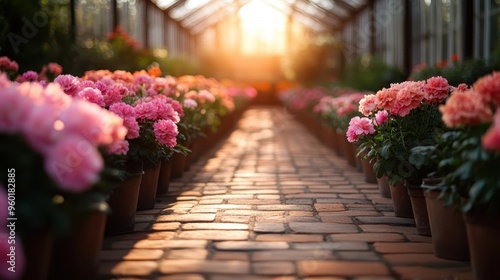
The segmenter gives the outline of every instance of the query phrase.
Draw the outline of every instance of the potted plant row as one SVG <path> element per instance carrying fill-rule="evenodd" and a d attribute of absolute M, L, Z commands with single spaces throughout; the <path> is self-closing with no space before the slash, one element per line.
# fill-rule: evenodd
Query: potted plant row
<path fill-rule="evenodd" d="M 218 81 L 200 76 L 162 77 L 158 68 L 135 72 L 99 70 L 86 72 L 82 77 L 61 74 L 63 69 L 55 63 L 49 63 L 44 72 L 27 71 L 19 76 L 17 64 L 5 57 L 0 57 L 0 96 L 6 101 L 1 104 L 0 131 L 2 166 L 13 172 L 1 176 L 2 211 L 9 209 L 6 204 L 15 195 L 18 211 L 10 212 L 22 221 L 15 231 L 0 233 L 2 238 L 19 232 L 17 273 L 7 273 L 4 277 L 30 279 L 34 274 L 40 279 L 60 279 L 80 275 L 85 279 L 94 279 L 104 233 L 115 234 L 133 231 L 136 210 L 153 208 L 157 194 L 165 194 L 168 190 L 174 154 L 188 155 L 196 138 L 204 137 L 202 130 L 218 131 L 221 117 L 233 115 L 238 118 L 247 102 L 257 94 L 254 90 L 237 85 L 224 85 Z M 83 226 L 90 222 L 94 223 L 89 233 Z M 52 256 L 44 257 L 36 254 L 53 251 Z M 75 260 L 81 256 L 93 256 L 88 260 Z M 74 251 L 66 251 L 67 259 L 60 251 L 65 249 Z M 42 237 L 47 237 L 45 242 L 38 241 Z M 8 244 L 2 239 L 2 245 Z"/>

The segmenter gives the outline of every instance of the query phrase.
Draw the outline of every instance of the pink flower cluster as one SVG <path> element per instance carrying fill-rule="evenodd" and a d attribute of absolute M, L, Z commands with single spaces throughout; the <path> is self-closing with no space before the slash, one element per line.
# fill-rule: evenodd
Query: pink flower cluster
<path fill-rule="evenodd" d="M 351 118 L 348 129 L 346 133 L 347 138 L 349 142 L 353 142 L 357 141 L 363 136 L 374 134 L 376 132 L 373 125 L 372 120 L 366 117 L 361 117 L 357 116 L 352 118 Z"/>
<path fill-rule="evenodd" d="M 10 134 L 21 134 L 32 147 L 34 151 L 44 156 L 45 170 L 55 183 L 63 189 L 72 192 L 81 192 L 90 188 L 99 178 L 99 174 L 103 167 L 103 160 L 98 150 L 98 146 L 108 146 L 123 140 L 127 132 L 120 117 L 94 104 L 79 100 L 74 100 L 63 92 L 58 84 L 50 83 L 45 87 L 38 83 L 31 83 L 27 82 L 20 84 L 8 81 L 5 75 L 0 75 L 0 98 L 4 102 L 0 102 L 0 132 Z"/>
<path fill-rule="evenodd" d="M 19 68 L 19 66 L 17 62 L 10 60 L 7 56 L 3 56 L 1 57 L 0 58 L 0 72 L 5 72 L 10 71 L 17 72 Z"/>
<path fill-rule="evenodd" d="M 473 126 L 485 123 L 492 123 L 490 128 L 482 137 L 482 144 L 485 149 L 497 152 L 500 152 L 500 110 L 498 110 L 500 103 L 500 72 L 493 72 L 492 74 L 484 76 L 476 81 L 470 89 L 465 89 L 459 86 L 452 94 L 445 104 L 440 106 L 440 110 L 442 114 L 443 122 L 449 127 L 455 128 L 467 126 Z"/>
<path fill-rule="evenodd" d="M 386 110 L 392 115 L 404 117 L 410 113 L 410 111 L 421 106 L 424 102 L 430 104 L 438 104 L 443 102 L 448 97 L 451 88 L 445 78 L 439 76 L 430 78 L 426 81 L 407 81 L 400 83 L 391 84 L 390 88 L 385 88 L 379 91 L 374 95 L 367 95 L 359 102 L 359 110 L 363 115 L 368 116 L 375 113 L 379 110 Z"/>
<path fill-rule="evenodd" d="M 318 87 L 317 88 L 303 89 L 292 89 L 282 92 L 280 97 L 292 110 L 299 111 L 311 106 L 314 106 L 319 103 L 319 100 L 327 95 L 327 90 L 322 88 Z"/>

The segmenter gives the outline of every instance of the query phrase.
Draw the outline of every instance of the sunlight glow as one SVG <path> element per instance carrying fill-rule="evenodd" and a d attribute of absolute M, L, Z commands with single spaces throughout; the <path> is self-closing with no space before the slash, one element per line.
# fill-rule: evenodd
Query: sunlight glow
<path fill-rule="evenodd" d="M 285 53 L 286 41 L 286 23 L 287 19 L 286 15 L 272 7 L 267 3 L 261 0 L 253 0 L 241 8 L 238 14 L 241 20 L 242 36 L 242 53 L 247 54 L 275 54 L 280 55 Z"/>

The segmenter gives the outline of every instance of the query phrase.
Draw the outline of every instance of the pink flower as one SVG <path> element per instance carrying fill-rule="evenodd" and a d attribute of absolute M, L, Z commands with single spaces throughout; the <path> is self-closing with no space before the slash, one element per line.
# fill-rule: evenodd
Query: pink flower
<path fill-rule="evenodd" d="M 186 108 L 196 108 L 198 105 L 196 101 L 192 99 L 188 98 L 185 98 L 183 102 L 183 106 Z"/>
<path fill-rule="evenodd" d="M 198 93 L 198 98 L 201 100 L 206 101 L 211 103 L 215 102 L 215 97 L 212 93 L 207 90 L 200 90 Z"/>
<path fill-rule="evenodd" d="M 43 92 L 44 97 L 44 101 L 45 103 L 49 103 L 57 107 L 62 109 L 66 107 L 71 103 L 73 99 L 71 97 L 64 93 L 59 84 L 53 83 L 49 83 L 45 88 Z"/>
<path fill-rule="evenodd" d="M 135 118 L 136 114 L 134 107 L 131 106 L 123 102 L 113 103 L 109 108 L 109 111 L 114 113 L 124 118 L 127 117 L 131 117 Z"/>
<path fill-rule="evenodd" d="M 70 96 L 74 96 L 79 92 L 80 88 L 80 79 L 77 77 L 70 75 L 58 75 L 54 80 L 54 82 L 59 84 L 64 92 Z"/>
<path fill-rule="evenodd" d="M 141 102 L 135 107 L 136 117 L 140 119 L 147 119 L 151 120 L 166 119 L 172 120 L 175 123 L 179 122 L 180 118 L 178 113 L 174 110 L 171 104 L 169 104 L 167 100 L 158 96 L 152 100 L 148 102 Z"/>
<path fill-rule="evenodd" d="M 128 95 L 128 89 L 124 86 L 118 83 L 115 83 L 114 85 L 108 86 L 106 90 L 102 92 L 104 100 L 105 106 L 109 107 L 110 106 L 115 103 L 121 102 L 123 98 L 123 97 Z"/>
<path fill-rule="evenodd" d="M 376 94 L 376 98 L 377 108 L 382 109 L 390 111 L 392 107 L 394 102 L 396 101 L 397 97 L 398 90 L 391 88 L 387 89 L 385 88 L 381 90 L 379 90 Z"/>
<path fill-rule="evenodd" d="M 153 78 L 146 73 L 141 73 L 134 76 L 134 82 L 139 85 L 145 88 L 150 88 L 153 83 Z"/>
<path fill-rule="evenodd" d="M 108 154 L 125 155 L 128 153 L 129 147 L 129 142 L 125 140 L 121 140 L 123 141 L 116 141 L 109 145 L 107 149 Z"/>
<path fill-rule="evenodd" d="M 47 66 L 48 70 L 53 73 L 54 76 L 57 76 L 61 74 L 63 69 L 62 70 L 62 66 L 57 63 L 51 62 L 47 64 Z"/>
<path fill-rule="evenodd" d="M 492 117 L 492 111 L 480 95 L 473 90 L 471 89 L 462 92 L 455 90 L 447 100 L 445 104 L 440 106 L 439 109 L 442 114 L 443 121 L 447 127 L 459 127 L 463 125 L 476 125 L 485 122 L 491 121 Z"/>
<path fill-rule="evenodd" d="M 158 142 L 172 148 L 172 147 L 176 146 L 177 142 L 176 143 L 176 138 L 178 134 L 178 129 L 176 125 L 173 121 L 169 120 L 160 120 L 156 122 L 155 122 L 153 126 L 155 136 Z"/>
<path fill-rule="evenodd" d="M 123 119 L 117 115 L 102 108 L 95 104 L 84 101 L 74 100 L 70 106 L 60 113 L 60 120 L 64 125 L 62 132 L 66 135 L 72 134 L 79 135 L 91 143 L 98 145 L 108 145 L 115 141 L 124 139 L 127 133 L 127 129 L 123 125 Z"/>
<path fill-rule="evenodd" d="M 448 97 L 449 87 L 448 81 L 444 78 L 440 76 L 436 76 L 438 77 L 433 77 L 429 78 L 424 86 L 424 91 L 425 93 L 424 100 L 431 104 L 436 103 L 440 103 L 444 101 Z"/>
<path fill-rule="evenodd" d="M 83 192 L 89 189 L 99 179 L 99 175 L 104 165 L 102 157 L 94 145 L 80 136 L 74 135 L 68 135 L 56 143 L 49 152 L 45 160 L 45 170 L 58 186 L 62 189 L 70 192 L 77 193 Z"/>
<path fill-rule="evenodd" d="M 248 99 L 252 99 L 256 97 L 258 93 L 256 89 L 252 87 L 246 87 L 244 90 L 245 94 Z"/>
<path fill-rule="evenodd" d="M 388 119 L 388 112 L 385 110 L 381 110 L 383 111 L 378 111 L 375 115 L 375 125 L 379 126 L 386 122 Z"/>
<path fill-rule="evenodd" d="M 483 134 L 482 141 L 482 145 L 486 150 L 490 150 L 496 152 L 500 151 L 500 110 L 497 110 L 494 116 L 493 123 L 492 125 L 484 135 Z"/>
<path fill-rule="evenodd" d="M 398 84 L 391 84 L 391 88 L 398 90 L 396 97 L 389 111 L 393 114 L 403 117 L 409 114 L 411 110 L 420 106 L 424 98 L 425 94 L 423 90 L 424 82 L 414 82 L 409 81 Z"/>
<path fill-rule="evenodd" d="M 105 105 L 103 96 L 100 90 L 96 88 L 86 87 L 81 90 L 81 91 L 77 93 L 75 97 L 79 99 L 86 100 L 92 103 L 94 103 L 102 107 Z"/>
<path fill-rule="evenodd" d="M 468 88 L 467 84 L 463 83 L 461 83 L 461 85 L 460 83 L 456 89 L 458 91 L 464 91 L 468 89 Z"/>
<path fill-rule="evenodd" d="M 483 96 L 487 102 L 492 102 L 499 106 L 500 106 L 500 72 L 493 72 L 491 75 L 487 75 L 477 80 L 473 85 L 474 90 L 478 93 Z"/>
<path fill-rule="evenodd" d="M 346 133 L 347 138 L 349 142 L 354 142 L 360 139 L 361 135 L 362 136 L 373 134 L 376 132 L 372 123 L 371 120 L 365 117 L 361 118 L 357 116 L 355 117 L 354 117 L 350 120 L 348 129 Z"/>
<path fill-rule="evenodd" d="M 19 82 L 34 82 L 38 80 L 38 73 L 34 71 L 26 71 L 26 72 L 22 74 L 23 75 L 19 78 Z"/>
<path fill-rule="evenodd" d="M 45 155 L 57 138 L 56 133 L 58 128 L 56 124 L 61 109 L 49 104 L 42 104 L 44 105 L 33 106 L 22 124 L 21 130 L 27 141 L 31 145 L 33 149 Z"/>
<path fill-rule="evenodd" d="M 140 136 L 139 131 L 140 130 L 139 125 L 137 121 L 134 117 L 124 117 L 123 120 L 123 124 L 126 129 L 127 127 L 127 133 L 126 138 L 129 139 L 134 139 L 139 137 Z"/>
<path fill-rule="evenodd" d="M 18 63 L 9 59 L 7 56 L 3 56 L 1 57 L 0 58 L 0 71 L 12 71 L 17 72 L 18 70 Z"/>
<path fill-rule="evenodd" d="M 176 100 L 169 98 L 170 100 L 170 104 L 174 110 L 178 115 L 180 117 L 184 116 L 184 113 L 182 105 Z"/>
<path fill-rule="evenodd" d="M 373 94 L 368 94 L 370 95 L 365 95 L 364 98 L 359 101 L 359 106 L 358 110 L 365 116 L 368 116 L 377 109 L 377 100 L 375 95 Z"/>
<path fill-rule="evenodd" d="M 349 115 L 348 114 L 358 111 L 355 109 L 357 109 L 355 105 L 353 104 L 343 104 L 345 105 L 339 108 L 338 107 L 337 114 L 339 116 Z"/>
<path fill-rule="evenodd" d="M 26 92 L 20 93 L 17 84 L 12 83 L 6 79 L 5 75 L 0 75 L 0 100 L 1 98 L 0 107 L 0 131 L 12 133 L 18 132 L 21 127 L 22 122 L 19 120 L 25 120 L 33 106 L 34 100 L 28 97 Z M 41 86 L 39 86 L 39 92 L 43 90 Z"/>

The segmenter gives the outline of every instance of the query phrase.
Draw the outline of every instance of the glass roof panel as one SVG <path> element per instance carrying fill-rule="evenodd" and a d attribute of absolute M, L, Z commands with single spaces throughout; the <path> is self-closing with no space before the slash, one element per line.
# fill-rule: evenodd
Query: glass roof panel
<path fill-rule="evenodd" d="M 319 10 L 310 4 L 305 2 L 297 2 L 296 7 L 300 10 L 310 15 L 316 15 L 318 12 L 319 14 Z"/>
<path fill-rule="evenodd" d="M 332 2 L 333 1 L 327 0 L 311 0 L 311 2 L 326 10 L 331 10 L 334 6 Z"/>
<path fill-rule="evenodd" d="M 216 17 L 217 15 L 217 11 L 225 6 L 226 5 L 220 2 L 216 1 L 208 4 L 182 21 L 183 24 L 187 26 L 193 26 L 195 23 L 204 18 L 209 17 L 210 14 L 212 14 L 211 18 L 212 17 Z"/>
<path fill-rule="evenodd" d="M 179 19 L 182 18 L 191 12 L 201 7 L 209 2 L 211 0 L 187 0 L 181 5 L 170 12 L 170 16 L 175 19 Z"/>
<path fill-rule="evenodd" d="M 287 15 L 291 15 L 308 28 L 315 32 L 330 30 L 339 24 L 351 14 L 366 5 L 369 0 L 261 0 L 270 6 Z M 212 25 L 231 12 L 236 12 L 238 8 L 255 0 L 152 0 L 158 7 L 164 10 L 169 10 L 169 16 L 178 21 L 185 27 L 197 33 Z"/>
<path fill-rule="evenodd" d="M 164 10 L 165 9 L 166 9 L 176 2 L 178 1 L 176 0 L 154 0 L 154 1 L 159 8 Z"/>
<path fill-rule="evenodd" d="M 332 2 L 332 8 L 329 9 L 329 11 L 333 13 L 342 17 L 347 17 L 349 16 L 349 12 L 344 7 L 340 5 L 335 3 L 336 2 Z"/>

